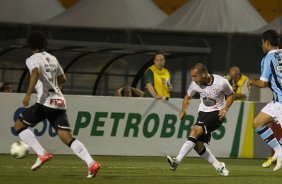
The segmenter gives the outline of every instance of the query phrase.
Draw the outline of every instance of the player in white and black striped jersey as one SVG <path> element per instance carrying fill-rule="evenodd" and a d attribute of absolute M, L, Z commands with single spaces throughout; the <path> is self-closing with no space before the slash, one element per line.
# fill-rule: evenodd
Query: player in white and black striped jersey
<path fill-rule="evenodd" d="M 22 141 L 23 141 L 37 153 L 38 157 L 31 169 L 36 170 L 47 161 L 51 160 L 52 154 L 48 153 L 37 140 L 32 132 L 28 128 L 36 125 L 46 119 L 56 131 L 59 138 L 80 158 L 85 161 L 88 166 L 88 178 L 94 177 L 99 169 L 100 168 L 100 164 L 92 158 L 83 144 L 72 136 L 70 127 L 66 112 L 66 104 L 65 99 L 59 87 L 66 79 L 63 71 L 56 57 L 45 51 L 47 44 L 47 40 L 44 34 L 39 32 L 35 32 L 30 34 L 27 40 L 28 44 L 32 51 L 32 55 L 26 60 L 26 64 L 30 72 L 30 78 L 28 87 L 23 102 L 24 107 L 29 105 L 31 95 L 35 89 L 39 98 L 36 103 L 25 110 L 16 121 L 14 128 Z"/>
<path fill-rule="evenodd" d="M 203 158 L 209 162 L 220 174 L 224 176 L 228 176 L 229 172 L 226 168 L 224 163 L 217 160 L 212 153 L 204 144 L 210 142 L 211 136 L 211 132 L 219 128 L 222 124 L 224 120 L 226 114 L 228 110 L 232 104 L 234 100 L 234 93 L 231 86 L 227 80 L 219 75 L 209 74 L 206 66 L 201 63 L 197 63 L 196 65 L 191 68 L 191 73 L 192 81 L 183 100 L 182 105 L 182 110 L 179 115 L 181 120 L 186 114 L 186 110 L 194 94 L 199 93 L 201 101 L 199 108 L 199 112 L 197 120 L 191 130 L 187 141 L 183 145 L 179 153 L 176 157 L 167 156 L 167 160 L 170 165 L 171 170 L 175 171 L 177 167 L 187 154 L 193 149 Z"/>

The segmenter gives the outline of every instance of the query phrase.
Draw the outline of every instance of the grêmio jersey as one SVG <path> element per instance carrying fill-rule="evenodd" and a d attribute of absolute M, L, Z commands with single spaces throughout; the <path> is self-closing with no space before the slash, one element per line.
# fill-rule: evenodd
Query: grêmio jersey
<path fill-rule="evenodd" d="M 218 75 L 213 74 L 212 77 L 212 81 L 211 85 L 199 85 L 192 81 L 187 91 L 187 95 L 191 97 L 197 92 L 199 93 L 201 102 L 199 106 L 199 107 L 198 111 L 209 112 L 213 111 L 220 110 L 224 108 L 225 102 L 225 96 L 231 95 L 233 92 L 232 88 L 227 79 L 224 78 Z"/>
<path fill-rule="evenodd" d="M 278 50 L 273 50 L 269 52 L 268 53 L 262 60 L 261 65 L 261 73 L 260 80 L 267 82 L 272 92 L 273 96 L 273 101 L 274 101 L 282 103 L 282 49 L 276 49 Z"/>
<path fill-rule="evenodd" d="M 26 59 L 26 64 L 30 72 L 31 73 L 34 68 L 38 68 L 39 70 L 39 78 L 36 84 L 35 88 L 37 92 L 37 96 L 38 98 L 37 102 L 51 108 L 60 109 L 66 109 L 66 104 L 65 99 L 58 85 L 57 78 L 59 76 L 64 74 L 64 73 L 57 59 L 52 55 L 46 52 L 39 52 L 41 53 L 36 53 Z"/>

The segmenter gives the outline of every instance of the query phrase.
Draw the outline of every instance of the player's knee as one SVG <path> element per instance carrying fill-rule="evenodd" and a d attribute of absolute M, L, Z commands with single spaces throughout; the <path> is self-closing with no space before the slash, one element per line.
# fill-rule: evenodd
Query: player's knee
<path fill-rule="evenodd" d="M 204 144 L 199 141 L 195 144 L 194 149 L 197 153 L 199 153 L 205 148 Z"/>
<path fill-rule="evenodd" d="M 63 137 L 65 138 L 61 138 L 61 139 L 65 145 L 69 146 L 69 148 L 72 143 L 74 138 L 71 138 L 67 137 L 69 138 Z"/>
<path fill-rule="evenodd" d="M 69 146 L 67 147 L 71 147 L 72 143 L 77 139 L 73 138 L 72 138 L 67 145 Z"/>
<path fill-rule="evenodd" d="M 193 126 L 190 132 L 190 136 L 198 138 L 196 137 L 199 137 L 201 134 L 202 136 L 203 130 L 204 129 L 200 126 L 197 125 Z"/>
<path fill-rule="evenodd" d="M 25 129 L 28 127 L 19 119 L 17 119 L 14 125 L 14 127 L 17 133 L 19 130 Z"/>
<path fill-rule="evenodd" d="M 255 119 L 252 124 L 252 125 L 254 129 L 258 128 L 262 126 L 260 122 L 259 121 Z"/>
<path fill-rule="evenodd" d="M 60 138 L 65 145 L 69 145 L 70 143 L 74 139 L 72 135 L 69 131 L 65 130 L 58 129 L 57 133 Z"/>

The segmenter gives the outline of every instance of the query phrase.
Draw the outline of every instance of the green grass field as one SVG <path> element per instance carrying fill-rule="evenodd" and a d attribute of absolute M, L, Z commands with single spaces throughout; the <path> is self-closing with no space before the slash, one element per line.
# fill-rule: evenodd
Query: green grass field
<path fill-rule="evenodd" d="M 86 179 L 87 171 L 86 165 L 78 158 L 74 156 L 60 155 L 55 155 L 52 160 L 44 165 L 38 171 L 31 171 L 30 167 L 36 159 L 36 155 L 29 155 L 23 159 L 16 159 L 9 155 L 0 155 L 0 184 L 7 184 L 67 184 L 97 183 L 102 184 L 164 184 L 168 183 L 179 184 L 245 184 L 270 184 L 281 183 L 282 175 L 282 170 L 275 172 L 271 171 L 273 167 L 265 169 L 260 166 L 263 160 L 251 159 L 219 159 L 225 163 L 231 174 L 227 177 L 219 175 L 212 166 L 200 158 L 186 158 L 181 164 L 175 172 L 170 171 L 164 157 L 130 157 L 108 156 L 94 156 L 101 164 L 101 168 L 96 178 Z"/>

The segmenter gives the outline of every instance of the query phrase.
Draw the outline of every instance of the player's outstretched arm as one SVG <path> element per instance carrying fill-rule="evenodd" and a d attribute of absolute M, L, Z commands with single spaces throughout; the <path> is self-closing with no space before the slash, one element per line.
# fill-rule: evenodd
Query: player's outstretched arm
<path fill-rule="evenodd" d="M 254 86 L 259 88 L 263 88 L 268 87 L 268 83 L 264 81 L 255 79 L 251 79 L 249 80 L 247 85 L 249 86 L 247 87 Z"/>

